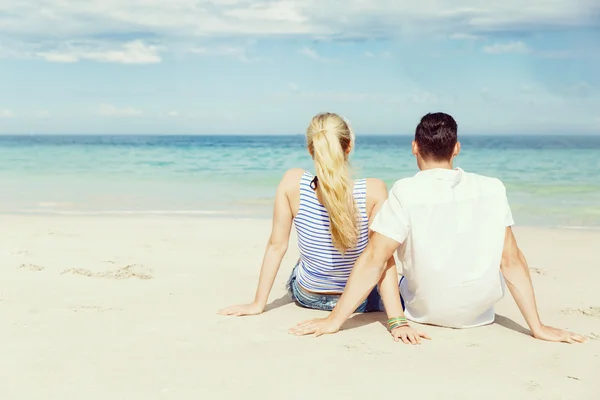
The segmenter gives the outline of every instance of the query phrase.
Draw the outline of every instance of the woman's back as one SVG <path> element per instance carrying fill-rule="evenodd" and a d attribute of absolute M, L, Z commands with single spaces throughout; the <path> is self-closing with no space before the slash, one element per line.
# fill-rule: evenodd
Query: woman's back
<path fill-rule="evenodd" d="M 300 179 L 298 211 L 294 219 L 299 242 L 300 260 L 296 273 L 298 284 L 308 291 L 319 293 L 339 293 L 343 291 L 355 261 L 364 250 L 368 242 L 368 229 L 369 219 L 367 207 L 367 186 L 366 179 L 355 180 L 352 194 L 357 208 L 358 228 L 356 246 L 347 250 L 342 254 L 334 245 L 330 229 L 330 217 L 327 210 L 320 202 L 315 191 L 311 186 L 314 176 L 308 172 L 304 172 Z"/>
<path fill-rule="evenodd" d="M 220 312 L 227 315 L 246 315 L 262 313 L 283 258 L 288 249 L 292 225 L 296 226 L 301 258 L 288 279 L 288 290 L 292 298 L 300 305 L 314 309 L 331 310 L 344 290 L 354 264 L 366 248 L 369 237 L 369 222 L 387 198 L 387 188 L 381 180 L 372 178 L 356 180 L 351 179 L 348 158 L 354 146 L 354 135 L 345 119 L 334 113 L 324 113 L 314 116 L 306 132 L 307 149 L 314 162 L 316 177 L 302 169 L 290 169 L 284 175 L 277 188 L 274 201 L 272 230 L 265 252 L 255 299 L 251 304 L 232 306 Z M 375 289 L 374 294 L 357 307 L 358 312 L 382 309 Z M 392 285 L 391 292 L 397 292 L 397 286 Z"/>

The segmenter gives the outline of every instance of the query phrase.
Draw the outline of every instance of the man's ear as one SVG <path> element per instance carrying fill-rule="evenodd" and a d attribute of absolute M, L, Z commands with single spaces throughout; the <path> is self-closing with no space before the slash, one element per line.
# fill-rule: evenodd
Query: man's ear
<path fill-rule="evenodd" d="M 417 143 L 413 139 L 412 144 L 412 153 L 415 157 L 416 156 L 419 154 L 419 148 Z"/>
<path fill-rule="evenodd" d="M 455 145 L 453 152 L 453 158 L 459 155 L 461 150 L 461 147 L 460 142 L 457 142 Z"/>

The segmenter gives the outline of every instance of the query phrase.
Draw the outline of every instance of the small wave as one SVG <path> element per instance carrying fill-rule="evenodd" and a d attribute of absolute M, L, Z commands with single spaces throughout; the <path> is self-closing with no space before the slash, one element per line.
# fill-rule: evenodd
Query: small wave
<path fill-rule="evenodd" d="M 224 215 L 243 214 L 243 212 L 237 211 L 200 210 L 121 210 L 81 211 L 73 210 L 69 211 L 51 210 L 36 210 L 26 209 L 24 210 L 19 210 L 14 212 L 18 214 L 42 214 L 65 215 L 90 216 L 97 215 Z"/>
<path fill-rule="evenodd" d="M 68 202 L 40 202 L 39 201 L 38 206 L 43 207 L 71 207 L 75 204 L 74 203 Z"/>
<path fill-rule="evenodd" d="M 505 182 L 507 189 L 511 191 L 526 193 L 541 196 L 579 195 L 586 194 L 596 194 L 600 193 L 600 185 L 543 185 L 528 183 Z"/>
<path fill-rule="evenodd" d="M 571 225 L 573 226 L 565 225 L 559 225 L 558 228 L 560 229 L 579 230 L 599 231 L 600 231 L 600 226 L 587 226 Z"/>

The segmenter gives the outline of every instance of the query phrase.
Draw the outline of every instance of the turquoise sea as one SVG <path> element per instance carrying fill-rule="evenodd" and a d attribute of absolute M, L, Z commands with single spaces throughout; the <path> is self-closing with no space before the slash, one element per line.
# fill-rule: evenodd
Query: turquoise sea
<path fill-rule="evenodd" d="M 286 169 L 300 167 L 312 170 L 312 162 L 305 148 L 304 136 L 98 136 L 76 135 L 66 136 L 20 135 L 0 137 L 0 213 L 47 213 L 104 215 L 109 214 L 139 214 L 240 215 L 252 217 L 270 217 L 272 200 L 277 183 Z M 506 185 L 516 223 L 524 225 L 586 227 L 600 227 L 600 136 L 537 136 L 461 136 L 462 151 L 455 164 L 465 170 L 500 178 Z M 418 168 L 410 151 L 411 136 L 357 136 L 356 148 L 351 159 L 357 177 L 380 177 L 390 186 L 395 180 L 415 174 Z"/>

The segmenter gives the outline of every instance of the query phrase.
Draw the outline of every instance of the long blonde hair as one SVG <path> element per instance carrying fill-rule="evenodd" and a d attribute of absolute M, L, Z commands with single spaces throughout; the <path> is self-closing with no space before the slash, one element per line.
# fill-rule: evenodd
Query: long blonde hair
<path fill-rule="evenodd" d="M 353 195 L 353 184 L 348 163 L 348 155 L 354 141 L 354 136 L 348 123 L 339 115 L 332 113 L 323 113 L 314 116 L 307 130 L 307 144 L 315 164 L 317 180 L 317 185 L 316 189 L 324 206 L 328 212 L 330 220 L 330 229 L 333 245 L 342 253 L 357 246 L 359 227 L 358 212 Z"/>

